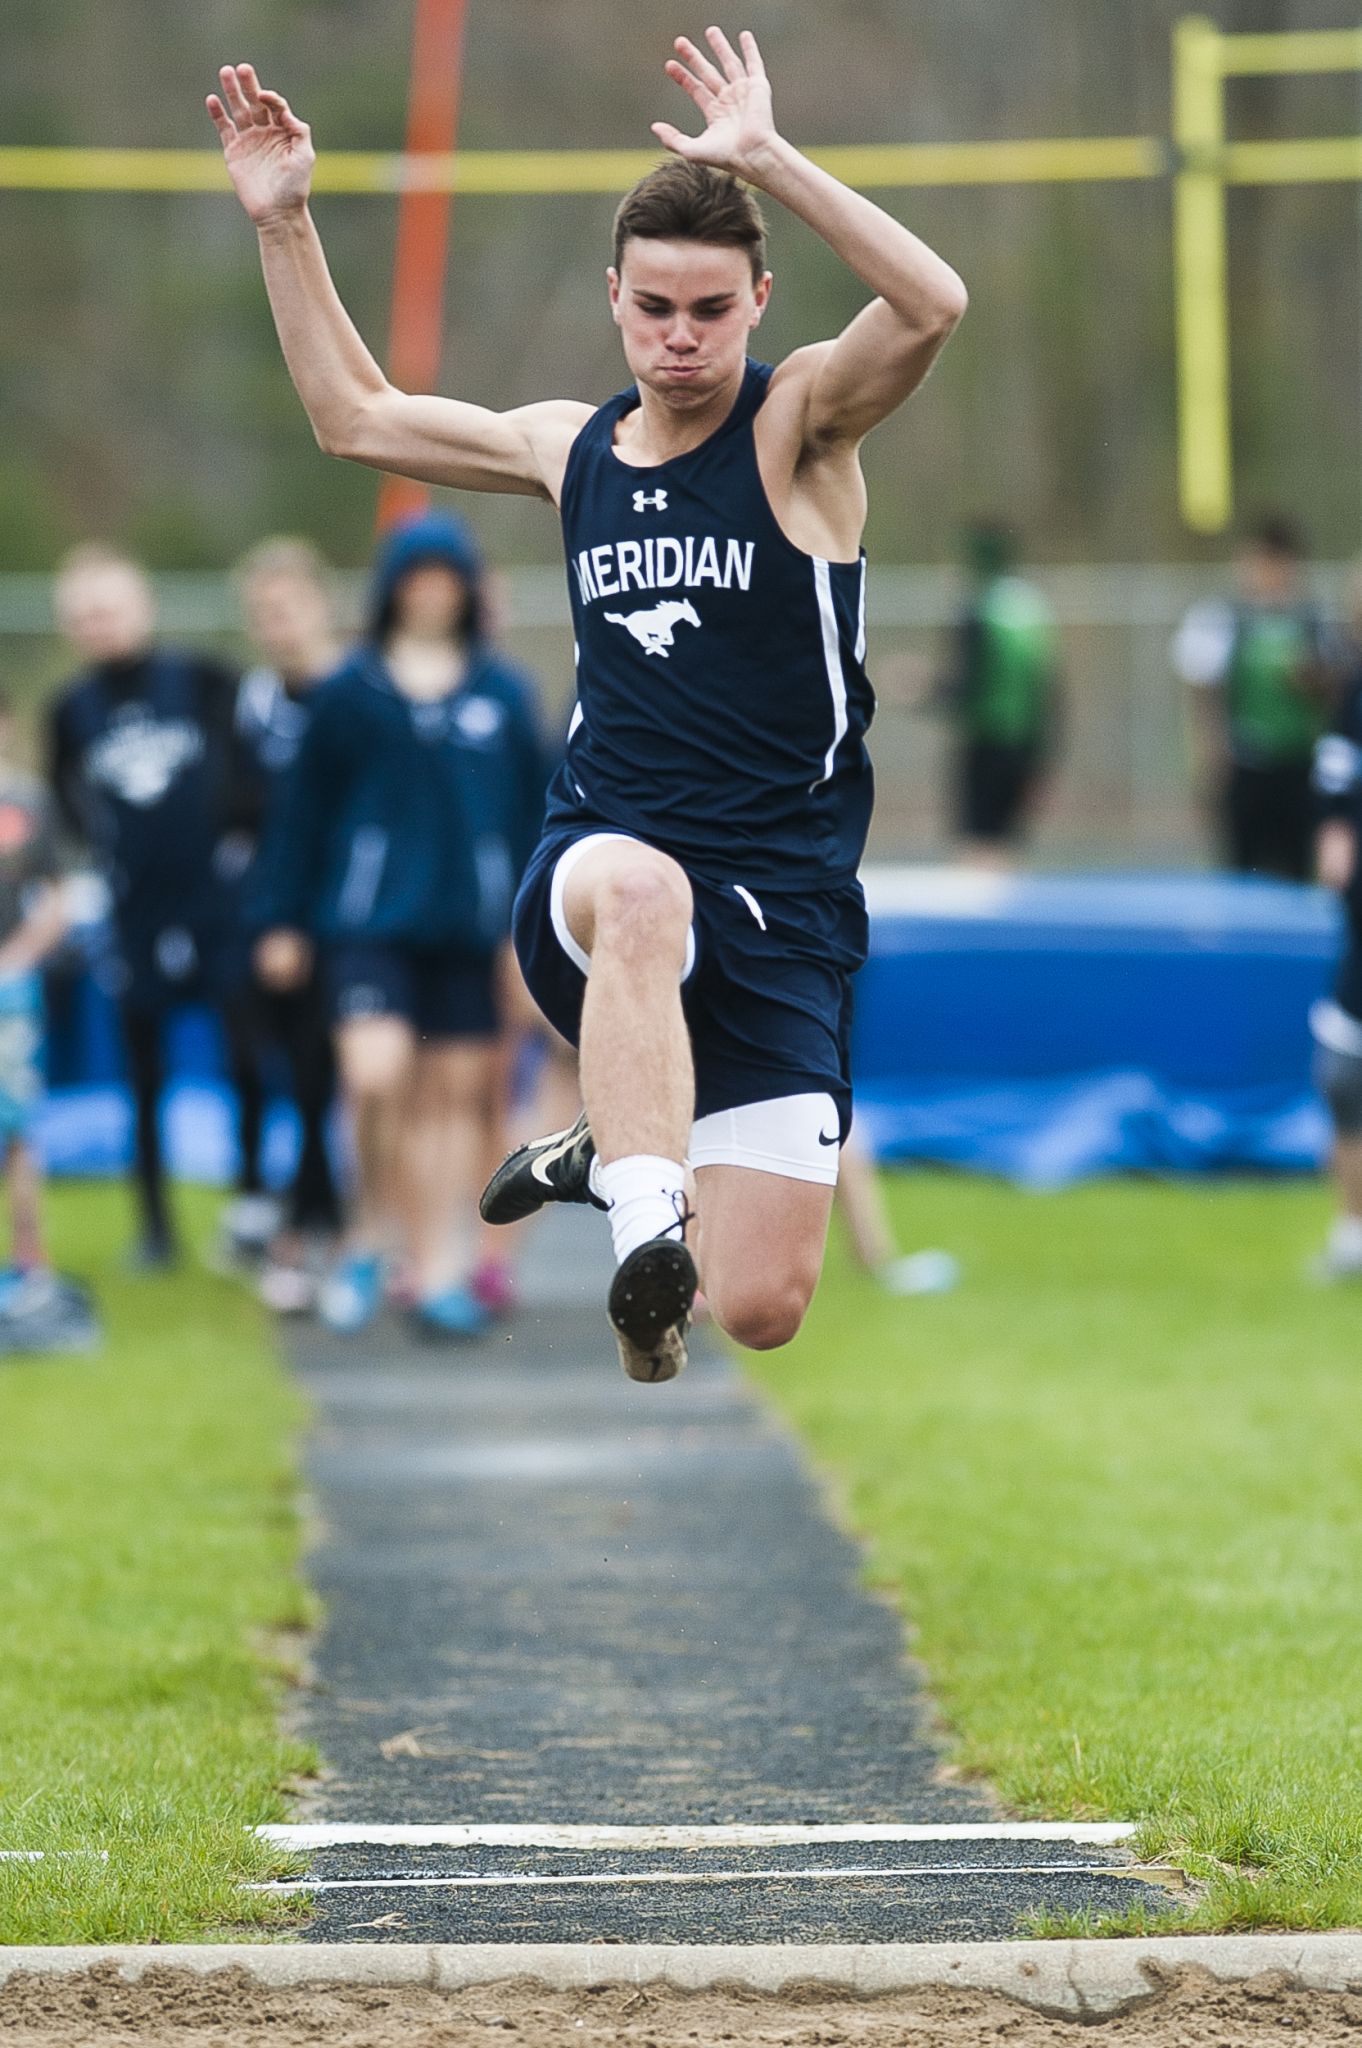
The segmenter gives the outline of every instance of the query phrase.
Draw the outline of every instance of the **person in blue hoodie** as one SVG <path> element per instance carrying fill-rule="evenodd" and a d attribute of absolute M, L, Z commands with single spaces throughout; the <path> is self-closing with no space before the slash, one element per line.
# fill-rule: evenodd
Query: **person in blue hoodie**
<path fill-rule="evenodd" d="M 501 1094 L 498 1083 L 499 981 L 514 894 L 540 828 L 548 767 L 528 677 L 488 643 L 481 560 L 470 528 L 449 514 L 432 514 L 395 527 L 378 556 L 366 634 L 335 674 L 318 687 L 305 737 L 265 836 L 256 883 L 257 968 L 266 984 L 280 990 L 302 979 L 317 948 L 331 1001 L 340 1081 L 354 1136 L 356 1188 L 346 1247 L 321 1293 L 321 1316 L 335 1330 L 358 1331 L 376 1314 L 394 1257 L 414 1298 L 413 1313 L 421 1328 L 440 1335 L 476 1335 L 488 1318 L 459 1269 L 459 1223 L 469 1215 Z"/>

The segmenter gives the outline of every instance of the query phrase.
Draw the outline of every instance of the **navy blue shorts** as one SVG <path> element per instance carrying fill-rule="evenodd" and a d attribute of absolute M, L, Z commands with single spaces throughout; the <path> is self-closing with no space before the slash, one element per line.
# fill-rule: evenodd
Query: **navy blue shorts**
<path fill-rule="evenodd" d="M 758 895 L 742 883 L 687 873 L 695 903 L 682 1002 L 695 1062 L 697 1122 L 754 1105 L 798 1097 L 814 1102 L 831 1096 L 835 1116 L 822 1118 L 814 1143 L 831 1149 L 828 1174 L 771 1164 L 802 1178 L 835 1179 L 836 1148 L 851 1126 L 851 976 L 867 957 L 868 921 L 859 883 L 817 893 Z M 563 915 L 561 860 L 569 850 L 602 833 L 599 828 L 568 828 L 547 835 L 530 862 L 516 900 L 513 925 L 516 950 L 531 993 L 554 1028 L 576 1044 L 589 959 L 574 940 Z M 711 1153 L 714 1162 L 760 1163 L 735 1150 Z"/>
<path fill-rule="evenodd" d="M 115 921 L 109 948 L 95 964 L 97 982 L 129 1012 L 156 1015 L 185 1003 L 201 1003 L 221 1008 L 244 994 L 249 982 L 249 950 L 241 929 L 216 923 L 135 923 L 126 918 Z"/>
<path fill-rule="evenodd" d="M 397 1016 L 408 1022 L 421 1037 L 431 1039 L 495 1037 L 500 1023 L 496 996 L 494 958 L 454 949 L 416 947 L 399 942 L 345 941 L 324 949 L 324 971 L 333 1019 L 339 1023 L 360 1017 Z"/>

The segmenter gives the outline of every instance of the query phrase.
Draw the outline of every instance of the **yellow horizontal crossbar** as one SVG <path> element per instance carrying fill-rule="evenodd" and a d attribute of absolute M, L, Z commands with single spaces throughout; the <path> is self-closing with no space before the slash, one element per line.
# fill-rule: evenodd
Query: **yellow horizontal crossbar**
<path fill-rule="evenodd" d="M 827 147 L 809 151 L 814 159 L 853 186 L 882 188 L 1152 179 L 1166 169 L 1166 148 L 1157 138 L 1123 137 L 996 142 Z M 399 153 L 332 151 L 318 157 L 314 188 L 323 193 L 391 194 L 404 190 L 533 195 L 620 191 L 658 161 L 657 150 L 468 151 L 454 155 L 406 156 Z M 217 150 L 5 147 L 0 148 L 0 188 L 40 191 L 221 192 L 229 189 L 224 165 Z"/>
<path fill-rule="evenodd" d="M 1304 74 L 1362 70 L 1362 30 L 1335 30 L 1222 35 L 1217 39 L 1219 68 L 1224 76 Z"/>
<path fill-rule="evenodd" d="M 1226 181 L 1238 185 L 1256 185 L 1362 181 L 1362 135 L 1292 141 L 1240 143 L 1227 146 L 1223 157 Z"/>

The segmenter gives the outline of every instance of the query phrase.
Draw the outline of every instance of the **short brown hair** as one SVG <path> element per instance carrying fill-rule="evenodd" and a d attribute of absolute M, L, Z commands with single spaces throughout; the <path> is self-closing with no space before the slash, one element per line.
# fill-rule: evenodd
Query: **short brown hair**
<path fill-rule="evenodd" d="M 755 284 L 764 275 L 767 266 L 765 221 L 753 194 L 729 173 L 682 158 L 669 158 L 650 171 L 624 197 L 615 213 L 613 232 L 615 269 L 621 270 L 625 244 L 633 238 L 686 241 L 741 248 L 747 251 Z"/>
<path fill-rule="evenodd" d="M 243 555 L 232 572 L 235 585 L 240 592 L 257 580 L 277 576 L 307 582 L 323 590 L 327 589 L 329 571 L 325 560 L 315 545 L 308 539 L 290 535 L 269 537 L 258 542 Z"/>

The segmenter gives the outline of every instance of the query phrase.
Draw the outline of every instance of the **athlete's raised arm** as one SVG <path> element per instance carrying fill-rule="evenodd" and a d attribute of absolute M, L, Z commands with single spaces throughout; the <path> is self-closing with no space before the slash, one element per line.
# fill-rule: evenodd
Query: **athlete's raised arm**
<path fill-rule="evenodd" d="M 652 124 L 655 136 L 674 153 L 731 172 L 778 201 L 813 228 L 876 296 L 837 339 L 798 352 L 782 369 L 808 383 L 804 444 L 856 443 L 915 390 L 966 308 L 966 288 L 952 268 L 889 214 L 812 163 L 780 135 L 775 125 L 770 88 L 755 37 L 743 31 L 736 52 L 718 27 L 705 32 L 713 58 L 683 36 L 675 40 L 676 55 L 665 67 L 669 76 L 685 90 L 707 123 L 703 134 L 691 138 L 666 121 Z"/>
<path fill-rule="evenodd" d="M 556 498 L 569 447 L 593 408 L 570 401 L 552 401 L 503 413 L 440 397 L 406 394 L 390 384 L 348 316 L 332 281 L 307 204 L 315 155 L 309 130 L 278 93 L 263 89 L 251 65 L 239 64 L 220 71 L 222 94 L 206 99 L 237 195 L 257 230 L 267 292 L 288 368 L 324 451 L 435 484 Z"/>

